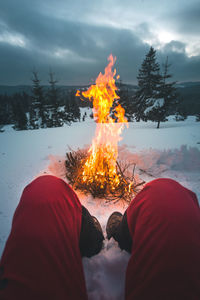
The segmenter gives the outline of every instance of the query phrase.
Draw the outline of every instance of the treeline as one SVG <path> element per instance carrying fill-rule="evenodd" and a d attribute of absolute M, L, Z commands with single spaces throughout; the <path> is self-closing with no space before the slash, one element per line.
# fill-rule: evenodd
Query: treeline
<path fill-rule="evenodd" d="M 88 106 L 92 107 L 92 103 L 86 99 L 84 102 L 75 96 L 77 90 L 71 89 L 65 92 L 57 87 L 57 82 L 54 77 L 54 73 L 50 71 L 48 81 L 49 85 L 47 89 L 42 86 L 37 72 L 32 72 L 32 94 L 24 93 L 17 93 L 11 96 L 4 95 L 0 95 L 0 125 L 14 124 L 14 129 L 19 130 L 58 127 L 68 124 L 69 125 L 73 122 L 80 121 L 81 116 L 80 111 L 80 106 Z M 161 69 L 156 57 L 156 51 L 151 47 L 144 59 L 138 73 L 138 87 L 136 91 L 130 88 L 130 86 L 117 81 L 118 90 L 117 92 L 120 98 L 118 101 L 125 110 L 125 115 L 129 122 L 142 120 L 145 121 L 151 120 L 157 123 L 157 128 L 159 128 L 161 122 L 167 121 L 168 115 L 174 115 L 177 121 L 186 119 L 191 111 L 184 106 L 185 101 L 181 95 L 177 93 L 176 82 L 171 81 L 172 76 L 169 71 L 170 65 L 167 58 Z M 192 108 L 196 108 L 196 120 L 200 122 L 200 107 L 195 102 Z M 83 122 L 86 116 L 85 114 L 82 118 Z M 90 117 L 94 117 L 91 113 Z"/>
<path fill-rule="evenodd" d="M 43 128 L 60 127 L 65 123 L 69 125 L 73 122 L 80 121 L 81 114 L 80 113 L 79 102 L 75 95 L 76 91 L 72 89 L 66 93 L 62 93 L 57 86 L 57 82 L 54 78 L 54 74 L 50 71 L 49 76 L 49 87 L 46 91 L 41 84 L 37 72 L 33 72 L 32 83 L 33 81 L 32 91 L 32 95 L 25 93 L 17 93 L 11 96 L 4 95 L 0 95 L 0 125 L 14 124 L 14 129 L 19 130 L 34 129 Z"/>

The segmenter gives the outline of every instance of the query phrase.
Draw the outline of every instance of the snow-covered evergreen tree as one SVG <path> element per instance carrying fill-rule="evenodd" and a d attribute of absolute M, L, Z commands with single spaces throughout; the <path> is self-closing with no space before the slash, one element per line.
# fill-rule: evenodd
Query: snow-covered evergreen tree
<path fill-rule="evenodd" d="M 157 128 L 161 127 L 160 126 L 160 122 L 163 122 L 167 120 L 166 117 L 170 114 L 170 109 L 173 111 L 177 104 L 177 95 L 175 86 L 176 82 L 168 82 L 168 79 L 172 77 L 172 75 L 168 73 L 169 69 L 168 57 L 164 65 L 163 75 L 160 74 L 160 67 L 156 60 L 156 51 L 151 47 L 145 59 L 139 72 L 138 79 L 138 84 L 139 88 L 136 94 L 136 121 L 141 119 L 145 121 L 149 120 L 157 122 Z"/>
<path fill-rule="evenodd" d="M 22 103 L 20 102 L 18 102 L 13 105 L 14 121 L 14 129 L 19 130 L 26 130 L 27 128 L 27 118 L 25 110 Z"/>
<path fill-rule="evenodd" d="M 157 96 L 152 102 L 152 99 L 147 100 L 151 105 L 145 110 L 145 114 L 148 119 L 157 122 L 157 128 L 161 127 L 160 126 L 160 122 L 163 122 L 167 120 L 166 117 L 170 114 L 170 110 L 174 110 L 177 104 L 177 95 L 175 86 L 176 82 L 168 82 L 168 79 L 172 77 L 172 75 L 168 73 L 170 65 L 169 66 L 168 60 L 168 56 L 164 65 L 163 76 L 162 74 L 160 85 L 158 91 Z"/>
<path fill-rule="evenodd" d="M 148 107 L 152 107 L 157 105 L 159 97 L 160 90 L 160 86 L 162 81 L 162 77 L 160 74 L 160 67 L 156 60 L 156 49 L 155 51 L 153 47 L 151 47 L 144 60 L 140 69 L 139 68 L 139 73 L 137 78 L 138 80 L 138 85 L 139 89 L 136 93 L 135 99 L 136 111 L 135 115 L 137 122 L 141 119 L 145 121 L 149 120 L 148 119 Z"/>
<path fill-rule="evenodd" d="M 64 113 L 64 122 L 69 125 L 73 122 L 73 113 L 71 109 L 70 101 L 69 97 L 68 97 L 65 102 Z"/>
<path fill-rule="evenodd" d="M 59 110 L 59 92 L 57 87 L 56 86 L 57 82 L 54 78 L 54 73 L 50 71 L 49 74 L 49 82 L 50 86 L 47 94 L 48 98 L 49 108 L 51 108 L 51 115 L 49 114 L 48 122 L 47 123 L 47 127 L 59 127 L 63 125 L 63 121 L 61 112 Z"/>
<path fill-rule="evenodd" d="M 45 107 L 45 101 L 43 89 L 41 85 L 40 84 L 40 80 L 38 79 L 38 75 L 36 71 L 33 71 L 33 79 L 32 77 L 33 87 L 32 91 L 33 95 L 32 100 L 32 104 L 30 116 L 30 124 L 33 128 L 34 129 L 40 127 L 44 128 L 47 127 L 47 120 L 48 118 L 47 113 Z"/>
<path fill-rule="evenodd" d="M 67 124 L 70 124 L 72 122 L 80 121 L 81 114 L 80 113 L 80 109 L 76 101 L 76 97 L 75 94 L 76 94 L 75 90 L 72 90 L 68 95 L 68 96 L 65 103 L 65 115 L 64 119 Z"/>

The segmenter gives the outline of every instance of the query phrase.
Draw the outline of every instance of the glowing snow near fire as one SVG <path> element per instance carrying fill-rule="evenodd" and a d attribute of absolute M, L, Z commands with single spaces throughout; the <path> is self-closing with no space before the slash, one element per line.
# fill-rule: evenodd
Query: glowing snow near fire
<path fill-rule="evenodd" d="M 127 120 L 125 117 L 125 111 L 119 103 L 118 104 L 119 97 L 116 93 L 117 88 L 115 84 L 116 69 L 112 70 L 114 64 L 116 60 L 111 54 L 108 58 L 109 63 L 105 69 L 105 74 L 100 73 L 96 80 L 96 84 L 91 86 L 87 91 L 81 93 L 78 90 L 76 96 L 83 96 L 93 102 L 93 112 L 94 118 L 97 123 L 95 136 L 89 149 L 89 155 L 83 165 L 81 172 L 82 181 L 88 185 L 90 185 L 96 182 L 99 188 L 109 193 L 118 188 L 120 181 L 121 174 L 117 170 L 118 142 L 122 139 L 121 134 L 126 124 L 127 128 L 128 126 Z"/>

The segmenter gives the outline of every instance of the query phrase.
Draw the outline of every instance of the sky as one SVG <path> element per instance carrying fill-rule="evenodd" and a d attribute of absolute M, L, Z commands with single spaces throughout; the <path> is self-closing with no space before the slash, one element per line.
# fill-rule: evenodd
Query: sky
<path fill-rule="evenodd" d="M 54 73 L 59 85 L 71 85 L 88 84 L 93 83 L 99 72 L 103 72 L 107 62 L 107 58 L 111 53 L 117 58 L 115 66 L 123 82 L 137 84 L 137 77 L 140 66 L 151 45 L 156 49 L 157 59 L 162 69 L 164 63 L 167 57 L 171 65 L 170 70 L 173 80 L 180 81 L 200 81 L 200 0 L 98 0 L 0 0 L 0 85 L 6 85 L 31 84 L 32 72 L 37 71 L 42 84 L 48 84 L 48 75 L 50 71 Z"/>

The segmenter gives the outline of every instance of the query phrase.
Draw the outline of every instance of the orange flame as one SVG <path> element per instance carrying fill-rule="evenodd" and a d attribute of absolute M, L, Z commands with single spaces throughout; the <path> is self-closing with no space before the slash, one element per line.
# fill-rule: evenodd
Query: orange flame
<path fill-rule="evenodd" d="M 122 139 L 121 134 L 125 124 L 128 126 L 127 120 L 125 117 L 125 111 L 118 102 L 119 97 L 116 93 L 117 88 L 115 82 L 116 68 L 112 72 L 112 68 L 116 60 L 111 54 L 108 58 L 109 63 L 105 69 L 105 74 L 100 73 L 96 80 L 96 84 L 90 86 L 88 90 L 84 92 L 77 91 L 77 96 L 83 96 L 93 102 L 93 114 L 97 124 L 95 136 L 89 149 L 89 155 L 83 167 L 82 174 L 83 181 L 89 183 L 97 180 L 101 188 L 103 188 L 109 183 L 109 188 L 114 189 L 117 187 L 120 181 L 116 163 L 118 154 L 118 142 Z"/>

